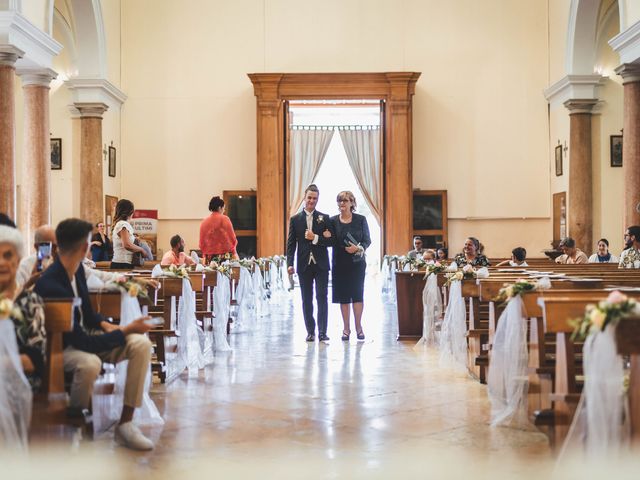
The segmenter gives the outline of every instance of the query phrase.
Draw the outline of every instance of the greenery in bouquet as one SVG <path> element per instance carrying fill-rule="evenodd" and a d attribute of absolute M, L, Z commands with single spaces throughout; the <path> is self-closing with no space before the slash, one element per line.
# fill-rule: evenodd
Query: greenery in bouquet
<path fill-rule="evenodd" d="M 180 278 L 188 278 L 189 274 L 187 269 L 185 265 L 178 266 L 173 264 L 166 268 L 163 268 L 163 272 L 166 276 Z"/>
<path fill-rule="evenodd" d="M 428 264 L 426 266 L 426 271 L 425 278 L 426 278 L 431 274 L 436 274 L 445 272 L 447 267 L 446 265 L 439 262 L 434 262 L 436 263 Z"/>
<path fill-rule="evenodd" d="M 19 321 L 23 319 L 21 310 L 15 306 L 13 301 L 10 299 L 3 296 L 0 300 L 0 319 L 12 318 Z"/>
<path fill-rule="evenodd" d="M 640 304 L 618 291 L 614 291 L 609 294 L 606 300 L 601 301 L 596 305 L 591 304 L 586 307 L 584 316 L 580 318 L 568 321 L 574 329 L 572 336 L 572 340 L 584 340 L 589 334 L 603 331 L 609 325 L 616 325 L 621 318 L 633 314 L 640 314 Z"/>
<path fill-rule="evenodd" d="M 128 293 L 129 296 L 134 297 L 148 298 L 148 294 L 146 286 L 139 282 L 133 279 L 127 279 L 127 277 L 122 277 L 114 281 L 114 282 L 120 289 Z"/>
<path fill-rule="evenodd" d="M 446 277 L 447 279 L 445 283 L 446 286 L 450 286 L 453 281 L 459 281 L 472 279 L 476 279 L 477 271 L 470 265 L 465 265 L 464 267 L 454 272 L 447 273 Z"/>
<path fill-rule="evenodd" d="M 519 279 L 514 283 L 501 288 L 497 296 L 492 301 L 502 304 L 506 304 L 508 300 L 524 292 L 536 290 L 537 286 L 537 282 L 528 281 Z"/>

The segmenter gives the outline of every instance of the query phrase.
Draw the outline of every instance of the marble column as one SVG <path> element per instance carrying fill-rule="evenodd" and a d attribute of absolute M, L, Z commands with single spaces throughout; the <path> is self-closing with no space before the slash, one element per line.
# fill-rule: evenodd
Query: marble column
<path fill-rule="evenodd" d="M 624 210 L 625 228 L 634 225 L 640 225 L 640 93 L 640 65 L 634 64 L 624 64 L 616 69 L 616 73 L 622 76 L 624 89 L 623 157 L 624 193 Z"/>
<path fill-rule="evenodd" d="M 20 55 L 16 52 L 0 52 L 0 170 L 2 174 L 2 180 L 0 184 L 0 212 L 5 213 L 14 219 L 16 213 L 15 148 L 15 93 L 14 89 L 15 75 L 15 63 Z"/>
<path fill-rule="evenodd" d="M 577 247 L 588 253 L 592 248 L 593 214 L 592 158 L 592 139 L 591 128 L 592 110 L 598 101 L 594 99 L 574 99 L 566 101 L 564 105 L 570 112 L 570 130 L 569 183 L 568 222 L 569 229 L 568 234 L 575 239 Z"/>
<path fill-rule="evenodd" d="M 49 103 L 49 83 L 58 75 L 50 70 L 20 73 L 23 87 L 24 103 L 24 138 L 21 183 L 21 200 L 20 227 L 29 243 L 35 230 L 40 226 L 51 223 L 51 205 L 50 184 L 51 170 Z"/>
<path fill-rule="evenodd" d="M 80 181 L 82 186 L 80 194 L 80 217 L 94 224 L 98 221 L 102 221 L 104 216 L 103 199 L 102 127 L 102 116 L 109 107 L 103 103 L 73 103 L 80 114 L 81 127 L 80 168 Z"/>

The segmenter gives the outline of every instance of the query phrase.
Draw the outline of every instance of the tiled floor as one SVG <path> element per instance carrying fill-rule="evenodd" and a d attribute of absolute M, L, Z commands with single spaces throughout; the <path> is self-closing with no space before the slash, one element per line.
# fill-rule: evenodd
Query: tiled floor
<path fill-rule="evenodd" d="M 166 422 L 163 427 L 143 428 L 156 442 L 156 449 L 149 453 L 130 452 L 115 446 L 109 434 L 92 446 L 121 459 L 155 471 L 185 460 L 196 462 L 203 459 L 241 469 L 318 463 L 328 476 L 338 475 L 355 464 L 372 472 L 383 470 L 399 460 L 403 468 L 418 468 L 427 455 L 442 451 L 444 456 L 466 452 L 485 462 L 512 456 L 537 461 L 550 457 L 546 437 L 540 433 L 488 427 L 489 409 L 486 387 L 466 376 L 439 368 L 436 354 L 423 350 L 415 351 L 412 344 L 396 342 L 395 307 L 382 304 L 374 284 L 367 287 L 364 326 L 367 339 L 364 343 L 340 342 L 341 322 L 337 306 L 330 306 L 330 342 L 306 344 L 298 290 L 291 292 L 282 306 L 274 307 L 271 316 L 261 318 L 256 332 L 232 334 L 230 340 L 233 351 L 215 355 L 215 361 L 195 378 L 181 377 L 166 386 L 155 385 L 151 394 Z M 407 452 L 416 452 L 408 456 L 416 462 L 413 466 L 406 464 Z"/>

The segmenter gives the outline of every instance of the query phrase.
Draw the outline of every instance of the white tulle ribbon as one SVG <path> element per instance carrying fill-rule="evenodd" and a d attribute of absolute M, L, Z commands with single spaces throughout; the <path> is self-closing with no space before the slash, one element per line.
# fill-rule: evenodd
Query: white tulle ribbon
<path fill-rule="evenodd" d="M 383 260 L 381 272 L 382 274 L 382 298 L 385 303 L 396 303 L 396 291 L 395 272 L 397 265 L 396 260 L 385 258 Z"/>
<path fill-rule="evenodd" d="M 23 372 L 17 344 L 14 323 L 9 319 L 0 319 L 0 449 L 9 449 L 26 450 L 28 446 L 28 433 L 31 416 L 32 402 L 32 392 L 28 381 Z"/>
<path fill-rule="evenodd" d="M 204 368 L 205 362 L 203 353 L 204 339 L 204 334 L 197 324 L 197 319 L 195 315 L 196 306 L 195 293 L 192 288 L 190 280 L 187 278 L 182 280 L 182 294 L 180 298 L 178 309 L 178 328 L 180 332 L 178 339 L 178 354 L 180 358 L 180 362 L 188 369 L 189 376 L 198 376 L 198 370 Z"/>
<path fill-rule="evenodd" d="M 93 426 L 95 434 L 100 434 L 117 422 L 120 417 L 123 405 L 124 393 L 126 383 L 128 360 L 117 363 L 112 373 L 107 370 L 105 377 L 98 380 L 97 384 L 114 381 L 114 394 L 101 394 L 97 388 L 94 394 L 92 399 L 93 411 Z M 164 421 L 155 404 L 148 395 L 152 381 L 151 365 L 149 365 L 145 381 L 143 398 L 141 407 L 136 409 L 134 415 L 134 423 L 141 425 L 163 425 Z M 142 316 L 138 299 L 122 291 L 121 298 L 120 326 L 125 326 Z"/>
<path fill-rule="evenodd" d="M 254 331 L 257 325 L 257 319 L 254 286 L 250 271 L 244 267 L 240 267 L 240 275 L 236 292 L 236 298 L 238 305 L 238 310 L 236 320 L 234 327 L 235 331 Z"/>
<path fill-rule="evenodd" d="M 227 340 L 227 325 L 229 317 L 231 295 L 229 278 L 220 272 L 217 273 L 217 283 L 214 292 L 214 307 L 215 317 L 213 321 L 214 351 L 230 351 L 232 350 Z"/>
<path fill-rule="evenodd" d="M 264 285 L 264 280 L 260 269 L 256 268 L 252 275 L 253 290 L 254 292 L 256 309 L 256 313 L 258 317 L 264 316 L 269 314 L 269 306 L 267 294 Z"/>
<path fill-rule="evenodd" d="M 466 370 L 467 352 L 467 344 L 466 333 L 467 331 L 465 303 L 461 291 L 461 281 L 453 281 L 450 286 L 449 299 L 446 309 L 441 329 L 440 342 L 440 365 L 447 367 L 451 367 L 462 370 Z"/>
<path fill-rule="evenodd" d="M 509 300 L 505 309 L 499 318 L 491 352 L 488 380 L 488 391 L 492 407 L 491 412 L 491 426 L 508 426 L 518 428 L 529 429 L 534 427 L 529 421 L 527 411 L 528 377 L 527 323 L 523 313 L 524 309 L 523 301 L 520 295 L 516 295 Z"/>
<path fill-rule="evenodd" d="M 433 273 L 428 275 L 423 292 L 422 298 L 423 302 L 423 333 L 422 337 L 418 342 L 416 346 L 437 346 L 436 324 L 442 314 L 442 296 L 437 281 L 437 275 Z"/>
<path fill-rule="evenodd" d="M 617 352 L 615 337 L 616 325 L 608 325 L 605 330 L 592 333 L 587 337 L 583 349 L 584 386 L 583 392 L 562 450 L 561 456 L 576 450 L 582 450 L 589 459 L 609 459 L 614 458 L 628 450 L 630 430 L 628 404 L 628 398 L 624 390 L 624 370 L 623 359 Z"/>

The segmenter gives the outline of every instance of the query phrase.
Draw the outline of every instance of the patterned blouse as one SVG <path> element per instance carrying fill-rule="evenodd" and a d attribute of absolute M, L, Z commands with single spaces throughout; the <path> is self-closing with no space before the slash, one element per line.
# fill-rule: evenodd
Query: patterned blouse
<path fill-rule="evenodd" d="M 19 315 L 12 315 L 11 318 L 14 323 L 16 332 L 17 342 L 20 354 L 24 354 L 29 357 L 34 366 L 34 372 L 26 375 L 32 388 L 34 391 L 39 389 L 43 380 L 45 373 L 46 345 L 46 332 L 45 327 L 44 304 L 40 296 L 31 291 L 23 291 L 14 301 L 14 305 L 20 312 L 21 318 L 13 318 Z"/>
<path fill-rule="evenodd" d="M 490 266 L 490 263 L 486 256 L 479 254 L 475 257 L 473 261 L 468 261 L 463 253 L 459 253 L 461 254 L 456 255 L 454 259 L 455 263 L 460 267 L 464 266 L 468 264 L 472 265 L 474 267 L 486 267 Z"/>
<path fill-rule="evenodd" d="M 640 268 L 640 251 L 632 247 L 625 250 L 621 253 L 619 264 L 619 268 Z"/>

